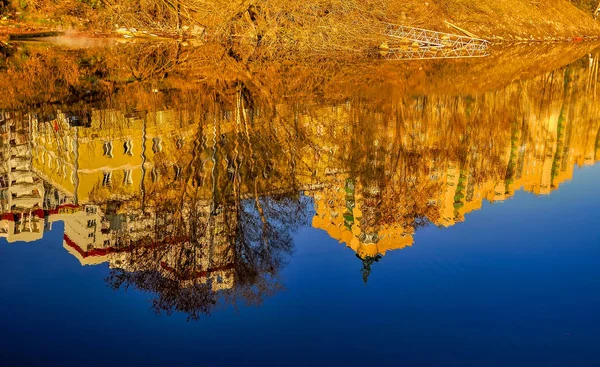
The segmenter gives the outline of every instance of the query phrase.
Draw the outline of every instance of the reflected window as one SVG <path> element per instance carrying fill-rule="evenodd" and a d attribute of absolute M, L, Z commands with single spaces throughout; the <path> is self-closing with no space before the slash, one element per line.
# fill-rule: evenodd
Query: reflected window
<path fill-rule="evenodd" d="M 160 176 L 157 168 L 155 167 L 153 167 L 151 171 L 151 176 L 152 182 L 157 182 L 159 180 Z"/>
<path fill-rule="evenodd" d="M 181 176 L 181 168 L 179 166 L 175 165 L 174 168 L 175 180 L 179 180 Z"/>
<path fill-rule="evenodd" d="M 124 150 L 124 154 L 132 156 L 133 154 L 133 144 L 131 140 L 128 140 L 124 142 L 123 146 Z"/>
<path fill-rule="evenodd" d="M 177 149 L 182 149 L 185 143 L 184 139 L 182 137 L 178 137 L 176 141 L 176 145 Z"/>
<path fill-rule="evenodd" d="M 124 169 L 124 176 L 123 183 L 127 185 L 132 185 L 133 183 L 132 172 L 130 169 L 126 169 L 125 171 Z"/>
<path fill-rule="evenodd" d="M 103 143 L 103 155 L 108 157 L 111 158 L 113 157 L 112 148 L 113 150 L 112 143 L 113 142 L 108 141 Z"/>
<path fill-rule="evenodd" d="M 112 172 L 104 172 L 103 174 L 103 178 L 102 185 L 105 186 L 110 186 L 112 182 Z"/>
<path fill-rule="evenodd" d="M 153 142 L 152 149 L 155 154 L 161 152 L 162 150 L 162 143 L 160 138 L 158 137 L 156 137 L 152 139 Z"/>

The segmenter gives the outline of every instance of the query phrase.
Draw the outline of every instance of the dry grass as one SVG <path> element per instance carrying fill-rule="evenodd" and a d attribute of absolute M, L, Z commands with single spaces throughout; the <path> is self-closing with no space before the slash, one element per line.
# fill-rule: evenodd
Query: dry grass
<path fill-rule="evenodd" d="M 589 12 L 585 12 L 566 0 L 552 0 L 540 1 L 518 0 L 488 1 L 451 0 L 444 2 L 447 4 L 445 16 L 450 20 L 485 37 L 499 36 L 506 38 L 514 37 L 544 39 L 551 37 L 568 37 L 600 35 L 600 28 L 598 23 L 594 21 Z"/>
<path fill-rule="evenodd" d="M 385 21 L 451 32 L 456 32 L 443 22 L 447 20 L 486 38 L 531 39 L 543 40 L 555 37 L 569 37 L 600 35 L 600 26 L 586 13 L 565 0 L 549 0 L 541 2 L 532 2 L 528 0 L 483 1 L 463 0 L 400 1 L 390 0 L 315 0 L 300 2 L 265 0 L 237 0 L 225 4 L 219 0 L 147 0 L 139 2 L 128 0 L 112 0 L 106 10 L 111 23 L 139 28 L 150 28 L 163 33 L 189 33 L 190 29 L 203 29 L 202 39 L 229 46 L 233 57 L 244 60 L 259 57 L 280 57 L 290 54 L 299 54 L 364 53 L 380 44 L 383 39 L 378 33 L 377 21 Z"/>
<path fill-rule="evenodd" d="M 169 36 L 199 38 L 204 42 L 214 42 L 228 47 L 232 56 L 239 60 L 267 57 L 284 57 L 291 54 L 305 54 L 360 53 L 377 46 L 382 42 L 376 25 L 379 20 L 451 32 L 456 32 L 443 22 L 448 21 L 486 38 L 519 39 L 533 39 L 541 40 L 557 37 L 600 36 L 600 26 L 589 14 L 590 4 L 589 0 L 579 0 L 572 3 L 565 0 L 547 0 L 543 1 L 513 0 L 494 1 L 474 0 L 319 0 L 297 1 L 267 0 L 173 0 L 63 0 L 56 3 L 49 0 L 22 0 L 17 7 L 27 4 L 24 11 L 34 18 L 52 22 L 58 21 L 71 26 L 113 30 L 115 26 L 131 28 Z M 574 5 L 578 5 L 588 12 L 579 9 Z"/>
<path fill-rule="evenodd" d="M 333 52 L 361 52 L 375 44 L 379 36 L 375 33 L 372 24 L 374 20 L 385 19 L 386 0 L 316 0 L 301 2 L 258 0 L 240 0 L 226 3 L 216 0 L 177 0 L 133 2 L 129 0 L 111 0 L 106 11 L 110 22 L 122 26 L 145 29 L 149 28 L 157 32 L 169 34 L 177 33 L 196 36 L 200 36 L 205 40 L 231 46 L 232 53 L 236 58 L 246 59 L 253 56 L 257 52 L 271 53 L 279 55 L 293 52 L 328 53 Z"/>

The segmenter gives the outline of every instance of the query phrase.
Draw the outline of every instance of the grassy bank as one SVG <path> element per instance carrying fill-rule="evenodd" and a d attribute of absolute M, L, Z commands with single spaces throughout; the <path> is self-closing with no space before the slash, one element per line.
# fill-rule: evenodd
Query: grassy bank
<path fill-rule="evenodd" d="M 385 21 L 449 32 L 458 32 L 445 23 L 450 22 L 481 37 L 500 41 L 545 40 L 560 39 L 600 35 L 600 24 L 591 17 L 596 4 L 595 0 L 547 0 L 543 1 L 515 0 L 490 1 L 484 0 L 309 0 L 300 2 L 276 0 L 233 0 L 227 3 L 220 0 L 0 0 L 8 22 L 27 22 L 47 27 L 113 32 L 119 29 L 135 29 L 136 35 L 151 34 L 192 38 L 207 42 L 214 42 L 229 46 L 236 57 L 243 59 L 251 57 L 281 55 L 296 53 L 362 52 L 378 45 L 383 40 L 377 31 L 377 22 Z"/>

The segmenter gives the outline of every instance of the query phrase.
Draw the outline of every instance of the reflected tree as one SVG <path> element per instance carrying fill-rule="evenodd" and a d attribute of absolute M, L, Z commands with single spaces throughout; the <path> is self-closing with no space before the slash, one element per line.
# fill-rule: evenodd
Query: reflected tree
<path fill-rule="evenodd" d="M 165 175 L 165 180 L 145 186 L 144 211 L 134 199 L 122 205 L 129 206 L 128 212 L 140 211 L 140 233 L 123 233 L 119 245 L 128 249 L 114 264 L 107 281 L 113 289 L 126 289 L 131 287 L 154 294 L 152 306 L 156 312 L 184 312 L 194 321 L 221 303 L 259 305 L 266 297 L 282 289 L 277 275 L 293 250 L 293 232 L 309 222 L 309 200 L 299 195 L 292 185 L 283 185 L 281 180 L 290 182 L 288 158 L 277 159 L 277 141 L 255 136 L 246 127 L 254 113 L 239 106 L 235 127 L 225 132 L 222 109 L 228 105 L 220 95 L 211 106 L 205 106 L 211 112 L 199 114 L 192 118 L 198 120 L 198 127 L 189 151 L 182 151 L 176 161 L 156 159 L 157 169 Z M 170 169 L 169 165 L 176 165 L 177 170 Z"/>

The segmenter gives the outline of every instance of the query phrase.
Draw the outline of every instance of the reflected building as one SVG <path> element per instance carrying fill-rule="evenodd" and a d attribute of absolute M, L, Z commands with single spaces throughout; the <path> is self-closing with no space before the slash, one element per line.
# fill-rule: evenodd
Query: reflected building
<path fill-rule="evenodd" d="M 59 111 L 48 121 L 32 119 L 32 143 L 35 153 L 33 163 L 39 175 L 65 191 L 72 193 L 76 201 L 85 203 L 90 201 L 90 194 L 94 191 L 100 191 L 103 187 L 114 193 L 118 192 L 119 199 L 124 200 L 137 194 L 143 179 L 149 177 L 156 182 L 159 175 L 154 169 L 153 163 L 162 156 L 174 156 L 187 140 L 189 145 L 189 133 L 193 126 L 174 125 L 176 111 L 162 111 L 152 114 L 130 113 L 128 114 L 113 110 L 93 110 L 93 111 L 70 117 Z M 183 120 L 186 116 L 176 116 Z"/>
<path fill-rule="evenodd" d="M 0 205 L 2 209 L 2 219 L 0 223 L 0 234 L 10 242 L 21 241 L 32 241 L 42 238 L 44 223 L 43 200 L 45 191 L 43 182 L 34 173 L 32 169 L 32 153 L 30 143 L 30 134 L 28 121 L 17 113 L 0 113 L 0 122 L 1 142 L 0 152 L 2 160 L 0 168 Z"/>
<path fill-rule="evenodd" d="M 64 247 L 84 265 L 108 263 L 110 267 L 132 273 L 155 272 L 184 286 L 210 283 L 214 291 L 234 288 L 236 281 L 235 257 L 244 231 L 253 243 L 269 244 L 270 236 L 288 239 L 285 226 L 276 227 L 281 217 L 301 216 L 285 205 L 285 198 L 310 197 L 315 207 L 311 225 L 354 250 L 363 263 L 363 276 L 366 280 L 372 264 L 391 251 L 411 246 L 420 227 L 430 224 L 445 228 L 464 221 L 466 215 L 481 208 L 484 201 L 495 202 L 510 199 L 518 189 L 545 196 L 572 178 L 575 167 L 594 164 L 600 157 L 599 115 L 594 98 L 586 94 L 585 68 L 567 68 L 475 96 L 434 95 L 373 99 L 353 97 L 344 103 L 303 105 L 293 104 L 264 105 L 244 94 L 239 86 L 223 95 L 221 104 L 195 106 L 191 101 L 180 102 L 177 109 L 145 110 L 96 107 L 85 110 L 2 114 L 1 220 L 0 233 L 11 242 L 38 240 L 55 221 L 64 221 Z M 243 211 L 256 230 L 240 219 Z"/>
<path fill-rule="evenodd" d="M 364 111 L 358 106 L 347 113 L 349 121 L 357 117 L 367 125 L 377 126 L 382 130 L 373 132 L 353 122 L 343 124 L 356 130 L 337 134 L 338 143 L 332 142 L 333 159 L 344 169 L 329 169 L 338 173 L 324 180 L 325 189 L 314 194 L 316 214 L 312 226 L 325 230 L 332 237 L 352 248 L 363 261 L 384 255 L 390 250 L 412 245 L 414 232 L 424 222 L 447 228 L 465 220 L 465 215 L 482 207 L 484 199 L 490 202 L 508 200 L 520 189 L 538 195 L 547 195 L 572 178 L 575 167 L 592 164 L 598 160 L 598 112 L 592 98 L 584 95 L 585 69 L 557 71 L 553 83 L 547 75 L 522 83 L 516 83 L 478 97 L 479 101 L 466 97 L 431 96 L 406 99 L 391 105 L 387 115 Z M 315 136 L 321 131 L 335 132 L 340 118 L 310 120 Z M 368 160 L 375 153 L 379 148 L 380 159 Z M 347 146 L 360 153 L 347 153 Z M 371 138 L 356 141 L 371 134 Z M 356 159 L 352 154 L 368 159 Z M 352 176 L 352 168 L 359 173 Z M 546 95 L 537 95 L 544 89 Z M 340 115 L 335 110 L 331 116 Z"/>

